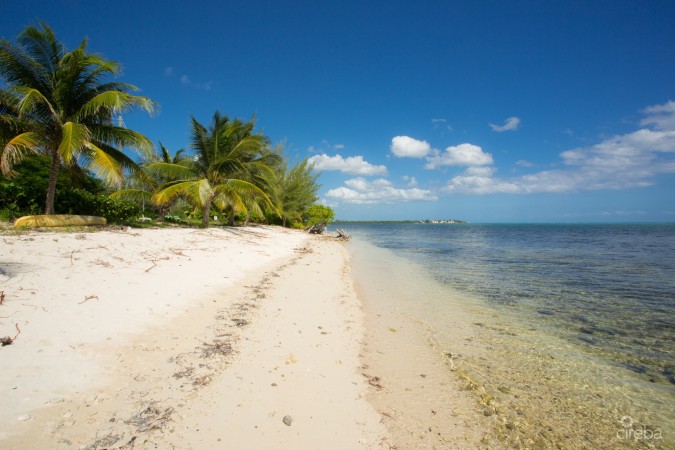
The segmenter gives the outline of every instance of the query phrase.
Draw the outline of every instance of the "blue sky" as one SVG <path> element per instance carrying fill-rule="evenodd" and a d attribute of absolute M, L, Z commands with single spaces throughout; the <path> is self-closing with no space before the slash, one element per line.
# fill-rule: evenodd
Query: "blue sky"
<path fill-rule="evenodd" d="M 124 81 L 135 85 L 161 106 L 157 114 L 130 113 L 123 118 L 126 125 L 175 150 L 188 146 L 190 116 L 207 124 L 216 110 L 233 117 L 256 118 L 258 126 L 274 143 L 283 142 L 292 159 L 310 158 L 321 171 L 321 198 L 343 219 L 381 219 L 456 218 L 477 222 L 675 221 L 675 2 L 654 0 L 518 1 L 202 1 L 198 2 L 140 1 L 25 0 L 4 3 L 0 17 L 0 37 L 12 39 L 26 26 L 44 19 L 70 49 L 87 36 L 90 50 L 124 64 Z"/>

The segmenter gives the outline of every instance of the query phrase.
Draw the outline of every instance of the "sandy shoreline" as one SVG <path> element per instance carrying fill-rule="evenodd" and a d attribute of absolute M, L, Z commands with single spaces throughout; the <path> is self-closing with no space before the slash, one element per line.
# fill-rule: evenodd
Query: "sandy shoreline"
<path fill-rule="evenodd" d="M 368 379 L 363 376 L 359 356 L 364 332 L 361 306 L 350 281 L 346 251 L 339 243 L 316 240 L 304 234 L 274 227 L 200 230 L 110 230 L 93 233 L 34 233 L 1 236 L 0 282 L 6 298 L 0 308 L 0 336 L 15 336 L 17 324 L 21 332 L 13 344 L 0 348 L 1 395 L 4 403 L 0 413 L 0 448 L 386 448 L 388 434 L 376 409 L 367 401 Z"/>

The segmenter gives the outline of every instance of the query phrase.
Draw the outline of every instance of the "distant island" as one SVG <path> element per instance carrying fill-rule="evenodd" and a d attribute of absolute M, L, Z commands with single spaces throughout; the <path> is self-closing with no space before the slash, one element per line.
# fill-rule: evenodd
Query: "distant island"
<path fill-rule="evenodd" d="M 434 220 L 427 219 L 423 220 L 402 220 L 398 221 L 392 220 L 336 220 L 332 223 L 337 224 L 361 223 L 382 224 L 448 224 L 460 224 L 467 223 L 466 221 L 455 219 L 448 219 Z"/>

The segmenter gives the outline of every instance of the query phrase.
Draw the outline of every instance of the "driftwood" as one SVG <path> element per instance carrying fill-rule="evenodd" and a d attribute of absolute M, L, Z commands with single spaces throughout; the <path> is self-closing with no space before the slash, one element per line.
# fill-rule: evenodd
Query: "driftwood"
<path fill-rule="evenodd" d="M 327 224 L 324 222 L 319 222 L 312 225 L 312 226 L 307 229 L 307 233 L 310 234 L 323 234 L 326 228 Z"/>
<path fill-rule="evenodd" d="M 349 240 L 351 237 L 346 231 L 345 229 L 337 229 L 336 232 L 337 232 L 337 236 L 334 236 L 338 239 L 343 240 Z"/>

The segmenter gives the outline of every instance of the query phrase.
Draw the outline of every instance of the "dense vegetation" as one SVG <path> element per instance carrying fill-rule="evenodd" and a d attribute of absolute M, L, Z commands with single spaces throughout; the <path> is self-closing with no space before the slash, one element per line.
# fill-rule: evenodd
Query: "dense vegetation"
<path fill-rule="evenodd" d="M 179 150 L 173 154 L 160 143 L 158 150 L 147 137 L 123 126 L 120 114 L 138 108 L 152 113 L 156 106 L 153 100 L 132 94 L 139 89 L 132 85 L 111 80 L 120 73 L 120 64 L 88 52 L 86 39 L 74 50 L 68 51 L 47 24 L 41 23 L 39 27 L 29 26 L 18 36 L 15 43 L 0 40 L 0 204 L 0 218 L 9 219 L 27 214 L 72 213 L 104 216 L 111 222 L 129 223 L 138 220 L 149 220 L 199 223 L 205 227 L 224 218 L 233 226 L 237 221 L 274 223 L 294 227 L 304 227 L 318 221 L 331 221 L 334 213 L 328 207 L 317 205 L 318 176 L 306 159 L 291 165 L 282 148 L 271 146 L 268 138 L 255 130 L 255 122 L 229 118 L 216 112 L 207 126 L 195 119 L 191 119 L 191 140 L 187 151 Z M 128 156 L 128 150 L 135 151 L 139 159 Z"/>

